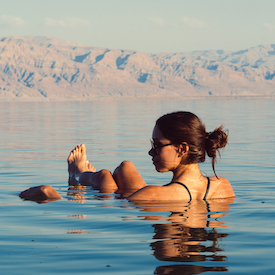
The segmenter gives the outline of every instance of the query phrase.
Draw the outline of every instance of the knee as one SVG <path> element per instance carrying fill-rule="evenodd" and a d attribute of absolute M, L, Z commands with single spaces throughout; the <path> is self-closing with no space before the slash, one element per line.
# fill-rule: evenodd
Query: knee
<path fill-rule="evenodd" d="M 131 161 L 124 161 L 115 169 L 114 173 L 116 174 L 117 173 L 123 173 L 124 171 L 128 171 L 135 166 L 134 165 Z"/>
<path fill-rule="evenodd" d="M 127 169 L 128 171 L 128 168 L 134 167 L 134 164 L 130 161 L 124 161 L 120 164 L 119 168 L 120 166 L 120 169 Z"/>
<path fill-rule="evenodd" d="M 99 177 L 103 178 L 107 178 L 111 176 L 112 178 L 112 175 L 110 171 L 106 169 L 103 169 L 98 172 L 97 173 Z"/>

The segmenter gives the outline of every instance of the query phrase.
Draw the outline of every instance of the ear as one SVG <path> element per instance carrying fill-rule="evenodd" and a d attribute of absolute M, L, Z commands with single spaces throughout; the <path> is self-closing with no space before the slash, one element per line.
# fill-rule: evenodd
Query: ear
<path fill-rule="evenodd" d="M 182 155 L 186 154 L 189 150 L 189 147 L 187 143 L 185 142 L 184 142 L 180 144 L 178 148 L 180 154 Z"/>

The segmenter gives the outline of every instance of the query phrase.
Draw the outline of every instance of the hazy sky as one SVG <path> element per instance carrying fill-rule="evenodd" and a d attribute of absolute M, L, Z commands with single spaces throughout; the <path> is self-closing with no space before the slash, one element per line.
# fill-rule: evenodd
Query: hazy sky
<path fill-rule="evenodd" d="M 275 44 L 275 0 L 76 0 L 0 0 L 0 37 L 7 36 L 26 35 L 37 36 L 41 35 L 51 36 L 96 47 L 105 47 L 113 49 L 120 49 L 137 50 L 150 53 L 167 52 L 181 52 L 197 50 L 216 50 L 220 49 L 236 51 L 263 44 Z"/>

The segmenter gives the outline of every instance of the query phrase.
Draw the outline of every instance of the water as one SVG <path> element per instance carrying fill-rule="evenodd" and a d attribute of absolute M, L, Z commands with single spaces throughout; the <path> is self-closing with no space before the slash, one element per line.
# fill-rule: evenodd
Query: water
<path fill-rule="evenodd" d="M 1 132 L 0 189 L 1 224 L 0 229 L 0 262 L 1 274 L 189 274 L 222 274 L 275 274 L 274 256 L 275 248 L 275 196 L 274 179 L 275 147 L 274 142 L 275 100 L 164 100 L 138 100 L 134 101 L 64 102 L 0 103 Z M 148 184 L 164 184 L 170 181 L 171 173 L 160 174 L 156 172 L 147 153 L 150 148 L 151 131 L 157 118 L 164 113 L 178 110 L 192 111 L 201 117 L 209 131 L 222 124 L 229 129 L 229 143 L 216 166 L 217 174 L 228 178 L 232 184 L 236 197 L 234 201 L 226 200 L 215 202 L 193 202 L 189 204 L 134 204 L 110 194 L 103 194 L 88 188 L 78 189 L 68 189 L 66 156 L 75 145 L 85 142 L 89 161 L 98 169 L 106 168 L 112 171 L 123 160 L 132 160 Z M 63 196 L 62 200 L 41 204 L 20 199 L 17 194 L 26 188 L 42 184 L 52 185 Z M 200 166 L 205 175 L 212 175 L 211 165 L 208 161 Z"/>

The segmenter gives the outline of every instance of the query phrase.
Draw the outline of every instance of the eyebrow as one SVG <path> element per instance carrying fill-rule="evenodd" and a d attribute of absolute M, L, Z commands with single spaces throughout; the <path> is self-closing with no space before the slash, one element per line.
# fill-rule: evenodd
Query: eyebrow
<path fill-rule="evenodd" d="M 162 146 L 163 142 L 165 143 L 167 141 L 161 141 L 160 139 L 156 139 L 152 138 L 153 142 L 156 144 L 161 144 Z"/>

